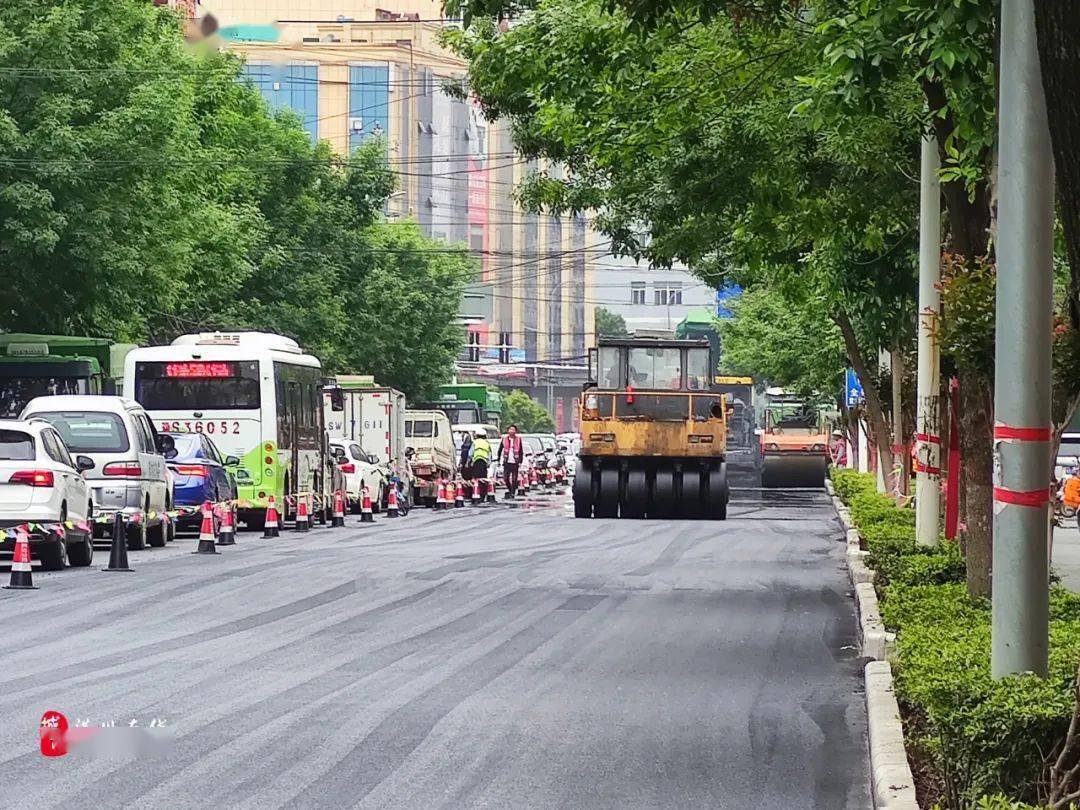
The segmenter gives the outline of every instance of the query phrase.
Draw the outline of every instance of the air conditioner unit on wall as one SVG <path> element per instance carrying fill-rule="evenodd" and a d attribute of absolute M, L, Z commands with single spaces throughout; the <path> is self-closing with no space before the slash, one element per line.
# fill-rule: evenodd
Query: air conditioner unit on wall
<path fill-rule="evenodd" d="M 349 117 L 349 130 L 350 134 L 361 134 L 364 130 L 364 122 L 362 117 Z"/>

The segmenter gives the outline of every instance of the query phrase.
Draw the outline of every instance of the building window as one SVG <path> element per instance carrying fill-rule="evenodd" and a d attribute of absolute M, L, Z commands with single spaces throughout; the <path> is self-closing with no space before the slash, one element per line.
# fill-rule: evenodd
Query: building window
<path fill-rule="evenodd" d="M 356 148 L 370 138 L 389 139 L 390 119 L 389 98 L 390 88 L 389 65 L 385 63 L 373 63 L 365 65 L 351 65 L 349 76 L 349 108 L 348 125 L 349 147 L 350 151 Z"/>
<path fill-rule="evenodd" d="M 682 305 L 682 284 L 667 284 L 665 285 L 654 285 L 654 305 Z"/>
<path fill-rule="evenodd" d="M 646 303 L 646 286 L 645 282 L 631 282 L 630 288 L 631 296 L 631 304 L 640 304 L 642 305 Z"/>

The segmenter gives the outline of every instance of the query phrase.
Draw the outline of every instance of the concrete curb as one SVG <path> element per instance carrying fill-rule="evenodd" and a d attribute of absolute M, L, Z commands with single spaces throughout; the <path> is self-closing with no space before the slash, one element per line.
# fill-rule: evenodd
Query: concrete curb
<path fill-rule="evenodd" d="M 894 643 L 895 635 L 886 630 L 880 615 L 878 602 L 873 583 L 873 572 L 870 570 L 870 581 L 856 582 L 855 587 L 856 602 L 863 655 L 879 661 L 886 661 Z M 854 581 L 856 575 L 852 566 L 852 559 L 849 557 L 849 570 Z"/>
<path fill-rule="evenodd" d="M 912 773 L 907 759 L 897 701 L 894 694 L 891 667 L 887 661 L 872 661 L 867 664 L 864 672 L 868 722 L 871 776 L 874 807 L 878 810 L 919 810 Z"/>

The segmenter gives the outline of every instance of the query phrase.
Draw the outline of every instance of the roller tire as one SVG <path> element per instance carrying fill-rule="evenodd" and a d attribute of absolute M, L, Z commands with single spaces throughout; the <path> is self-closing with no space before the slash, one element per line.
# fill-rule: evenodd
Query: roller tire
<path fill-rule="evenodd" d="M 646 507 L 649 495 L 647 474 L 645 470 L 639 469 L 630 469 L 627 474 L 626 484 L 621 505 L 621 515 L 625 518 L 641 519 L 646 517 Z"/>
<path fill-rule="evenodd" d="M 574 513 L 576 518 L 592 518 L 593 499 L 592 472 L 590 468 L 583 467 L 575 478 L 573 488 Z"/>
<path fill-rule="evenodd" d="M 650 514 L 652 516 L 669 518 L 678 516 L 678 501 L 676 497 L 674 469 L 668 468 L 661 468 L 656 471 L 654 482 L 652 504 Z"/>
<path fill-rule="evenodd" d="M 599 469 L 600 476 L 599 496 L 594 506 L 594 515 L 599 518 L 617 518 L 619 513 L 620 494 L 619 489 L 619 470 L 614 467 L 607 467 Z"/>
<path fill-rule="evenodd" d="M 730 494 L 727 482 L 726 469 L 722 465 L 719 470 L 715 470 L 709 473 L 708 504 L 709 517 L 715 520 L 727 520 L 727 507 Z"/>

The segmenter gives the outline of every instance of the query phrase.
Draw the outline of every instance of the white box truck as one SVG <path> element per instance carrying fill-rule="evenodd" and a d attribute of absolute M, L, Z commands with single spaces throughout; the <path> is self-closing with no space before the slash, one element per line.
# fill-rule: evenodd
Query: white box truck
<path fill-rule="evenodd" d="M 366 452 L 376 457 L 379 463 L 404 480 L 411 481 L 405 457 L 406 442 L 405 435 L 406 398 L 403 393 L 395 389 L 374 384 L 372 378 L 363 376 L 339 375 L 335 384 L 327 385 L 323 391 L 325 425 L 329 437 L 357 441 Z"/>

